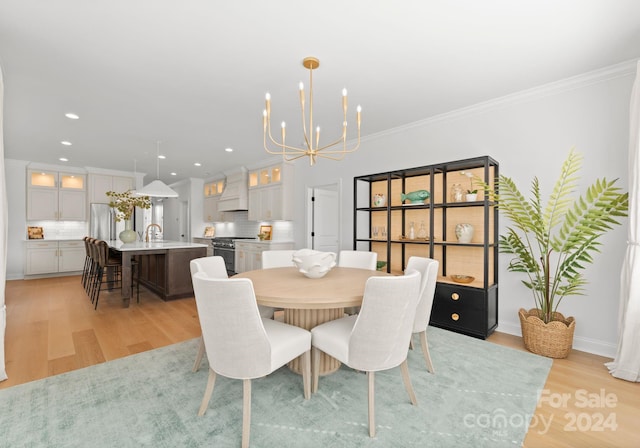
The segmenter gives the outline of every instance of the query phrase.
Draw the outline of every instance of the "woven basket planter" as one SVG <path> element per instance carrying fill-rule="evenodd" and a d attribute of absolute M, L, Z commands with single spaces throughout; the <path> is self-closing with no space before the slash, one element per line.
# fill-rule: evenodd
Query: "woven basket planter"
<path fill-rule="evenodd" d="M 524 343 L 527 350 L 540 355 L 553 358 L 566 358 L 569 354 L 572 348 L 573 339 L 575 327 L 575 319 L 572 317 L 565 318 L 561 313 L 553 313 L 554 320 L 546 324 L 539 318 L 540 310 L 536 309 L 532 309 L 528 311 L 520 308 L 519 315 Z"/>

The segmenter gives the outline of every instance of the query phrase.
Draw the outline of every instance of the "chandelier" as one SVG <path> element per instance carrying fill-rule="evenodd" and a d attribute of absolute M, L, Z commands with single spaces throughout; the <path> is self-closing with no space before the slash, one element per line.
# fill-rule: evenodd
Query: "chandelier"
<path fill-rule="evenodd" d="M 268 92 L 265 97 L 266 107 L 263 112 L 264 148 L 268 153 L 282 156 L 285 161 L 291 161 L 305 156 L 309 157 L 311 167 L 315 164 L 318 157 L 334 160 L 342 160 L 347 153 L 355 152 L 360 144 L 361 108 L 358 104 L 356 117 L 357 123 L 357 142 L 353 148 L 348 149 L 346 144 L 347 134 L 347 110 L 348 102 L 346 89 L 342 90 L 343 123 L 341 137 L 332 143 L 320 146 L 320 127 L 313 128 L 313 70 L 319 67 L 319 59 L 312 57 L 308 57 L 303 60 L 303 66 L 309 70 L 309 104 L 308 127 L 306 117 L 304 84 L 300 81 L 299 88 L 299 95 L 302 117 L 302 127 L 304 138 L 304 147 L 291 146 L 286 144 L 286 125 L 284 120 L 281 124 L 281 141 L 277 142 L 273 137 L 271 131 L 271 98 Z"/>

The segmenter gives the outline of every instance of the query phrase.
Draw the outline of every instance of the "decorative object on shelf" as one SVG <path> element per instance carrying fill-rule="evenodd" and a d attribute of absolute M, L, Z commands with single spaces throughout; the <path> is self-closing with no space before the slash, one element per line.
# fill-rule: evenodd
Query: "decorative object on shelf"
<path fill-rule="evenodd" d="M 156 148 L 157 149 L 156 160 L 157 175 L 155 180 L 145 186 L 135 193 L 139 196 L 157 197 L 168 198 L 173 198 L 179 196 L 177 192 L 176 192 L 160 180 L 159 171 L 159 167 L 160 153 L 159 149 L 160 145 L 160 141 L 157 141 Z"/>
<path fill-rule="evenodd" d="M 453 274 L 451 275 L 450 276 L 451 280 L 457 283 L 462 283 L 464 284 L 473 282 L 475 279 L 475 277 L 467 275 L 457 274 Z"/>
<path fill-rule="evenodd" d="M 267 240 L 271 240 L 272 238 L 272 226 L 268 225 L 264 225 L 260 226 L 260 232 L 258 236 L 261 241 Z"/>
<path fill-rule="evenodd" d="M 332 268 L 336 266 L 336 253 L 330 252 L 323 252 L 310 249 L 302 249 L 293 253 L 292 258 L 293 262 L 302 274 L 309 278 L 320 278 L 327 274 Z"/>
<path fill-rule="evenodd" d="M 401 202 L 404 202 L 405 200 L 409 200 L 411 204 L 423 204 L 425 199 L 427 199 L 430 197 L 430 193 L 426 190 L 418 190 L 405 194 L 401 192 Z"/>
<path fill-rule="evenodd" d="M 463 189 L 460 183 L 456 184 L 453 184 L 451 188 L 451 202 L 455 202 L 454 203 L 463 201 Z"/>
<path fill-rule="evenodd" d="M 273 137 L 271 131 L 271 98 L 268 92 L 265 97 L 266 107 L 263 113 L 263 140 L 264 148 L 268 153 L 282 156 L 288 162 L 308 155 L 311 167 L 315 164 L 318 157 L 334 160 L 342 160 L 347 153 L 355 152 L 360 144 L 361 108 L 358 104 L 356 113 L 357 141 L 353 148 L 347 150 L 347 89 L 342 89 L 342 107 L 343 111 L 342 130 L 340 138 L 324 146 L 320 146 L 320 127 L 313 128 L 313 81 L 312 76 L 313 70 L 319 68 L 319 60 L 314 57 L 306 57 L 303 61 L 303 66 L 309 70 L 309 119 L 308 124 L 309 134 L 307 128 L 305 108 L 305 95 L 303 82 L 299 83 L 299 96 L 302 113 L 303 134 L 306 147 L 302 148 L 286 145 L 286 125 L 284 120 L 281 125 L 281 142 L 277 142 Z M 269 142 L 280 149 L 269 150 Z"/>
<path fill-rule="evenodd" d="M 474 228 L 471 224 L 465 223 L 460 223 L 455 225 L 455 234 L 457 239 L 459 243 L 470 243 L 473 237 L 474 232 Z"/>
<path fill-rule="evenodd" d="M 417 238 L 425 240 L 428 236 L 424 221 L 421 221 L 420 227 L 417 233 Z"/>
<path fill-rule="evenodd" d="M 205 226 L 204 237 L 214 237 L 215 235 L 215 227 L 213 226 L 207 226 L 206 228 Z"/>
<path fill-rule="evenodd" d="M 473 184 L 474 176 L 472 172 L 466 171 L 461 171 L 460 174 L 468 177 L 470 182 L 470 187 L 466 192 L 465 198 L 467 202 L 476 201 L 477 199 L 477 194 L 478 190 L 474 188 Z"/>
<path fill-rule="evenodd" d="M 382 207 L 386 205 L 386 198 L 384 194 L 374 194 L 373 201 L 373 205 L 376 207 Z"/>
<path fill-rule="evenodd" d="M 409 234 L 409 238 L 410 240 L 414 240 L 415 238 L 415 233 L 414 222 L 412 222 L 410 223 Z"/>
<path fill-rule="evenodd" d="M 536 308 L 520 319 L 524 336 L 526 325 L 529 335 L 523 339 L 527 349 L 543 356 L 557 357 L 561 354 L 566 357 L 572 348 L 574 319 L 565 317 L 556 312 L 561 300 L 567 295 L 583 295 L 583 289 L 587 282 L 582 273 L 586 266 L 593 261 L 593 254 L 598 252 L 598 239 L 616 224 L 620 224 L 616 218 L 627 216 L 628 204 L 628 193 L 622 193 L 615 180 L 596 179 L 578 199 L 570 198 L 577 190 L 582 157 L 572 149 L 562 166 L 560 175 L 546 204 L 542 201 L 539 181 L 535 176 L 532 181 L 531 198 L 527 199 L 520 191 L 511 178 L 501 175 L 497 181 L 495 190 L 483 182 L 476 180 L 488 194 L 490 199 L 498 204 L 498 209 L 510 219 L 514 226 L 507 227 L 507 234 L 499 237 L 500 252 L 514 256 L 507 267 L 507 271 L 523 273 L 528 277 L 522 283 L 532 291 Z M 564 344 L 566 349 L 543 350 L 542 344 L 533 345 L 532 340 L 547 338 L 555 344 Z M 548 333 L 547 326 L 541 324 L 548 324 L 552 327 L 563 326 L 569 328 L 570 338 L 562 336 L 557 332 Z M 545 335 L 531 335 L 536 331 L 545 332 Z"/>
<path fill-rule="evenodd" d="M 387 264 L 387 262 L 385 261 L 377 261 L 376 264 L 376 270 L 381 271 L 384 269 Z"/>

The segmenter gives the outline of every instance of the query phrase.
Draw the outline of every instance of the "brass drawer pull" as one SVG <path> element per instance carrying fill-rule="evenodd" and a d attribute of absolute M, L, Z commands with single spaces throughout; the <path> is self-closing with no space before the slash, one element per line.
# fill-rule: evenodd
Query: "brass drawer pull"
<path fill-rule="evenodd" d="M 454 292 L 454 293 L 451 294 L 451 298 L 454 300 L 459 300 L 460 297 L 459 294 Z"/>
<path fill-rule="evenodd" d="M 453 313 L 451 316 L 452 320 L 457 321 L 459 320 L 459 315 L 457 313 Z"/>

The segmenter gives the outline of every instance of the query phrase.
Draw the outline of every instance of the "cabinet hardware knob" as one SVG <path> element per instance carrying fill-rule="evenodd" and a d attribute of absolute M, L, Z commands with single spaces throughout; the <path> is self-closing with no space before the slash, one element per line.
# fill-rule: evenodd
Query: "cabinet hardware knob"
<path fill-rule="evenodd" d="M 451 316 L 452 320 L 457 321 L 459 320 L 459 315 L 457 313 L 453 313 Z"/>
<path fill-rule="evenodd" d="M 451 296 L 452 299 L 455 300 L 459 300 L 460 297 L 458 293 L 452 293 Z"/>

